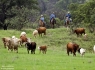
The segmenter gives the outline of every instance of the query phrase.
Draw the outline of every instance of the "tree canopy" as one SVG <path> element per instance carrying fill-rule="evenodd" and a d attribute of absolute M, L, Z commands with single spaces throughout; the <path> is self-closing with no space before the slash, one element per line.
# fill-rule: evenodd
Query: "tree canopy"
<path fill-rule="evenodd" d="M 31 9 L 38 9 L 38 4 L 37 0 L 0 0 L 0 27 L 1 25 L 0 29 L 2 27 L 5 29 L 3 30 L 7 30 L 7 28 L 9 24 L 10 23 L 5 23 L 5 20 L 11 18 L 12 18 L 18 15 L 20 11 L 24 8 Z M 17 10 L 19 11 L 16 11 Z M 23 11 L 24 11 L 24 10 L 23 9 Z M 23 12 L 22 11 L 22 13 L 23 13 Z"/>

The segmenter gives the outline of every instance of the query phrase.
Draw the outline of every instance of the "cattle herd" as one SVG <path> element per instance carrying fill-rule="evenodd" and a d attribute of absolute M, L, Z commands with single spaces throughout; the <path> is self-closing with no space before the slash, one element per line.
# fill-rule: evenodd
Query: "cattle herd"
<path fill-rule="evenodd" d="M 21 46 L 23 45 L 21 44 L 25 44 L 25 46 L 27 49 L 28 55 L 30 50 L 31 50 L 31 54 L 35 54 L 36 47 L 36 45 L 37 47 L 36 42 L 31 41 L 31 38 L 28 38 L 26 32 L 21 32 L 20 37 L 20 38 L 15 37 L 17 36 L 7 37 L 3 37 L 2 40 L 5 48 L 8 48 L 8 52 L 9 50 L 13 51 L 16 51 L 18 54 L 18 47 Z M 39 36 L 42 36 L 43 32 L 45 36 L 46 34 L 46 28 L 44 27 L 40 27 L 35 30 L 33 32 L 34 37 L 36 37 L 37 34 L 39 34 Z M 39 49 L 40 53 L 42 51 L 43 54 L 46 54 L 47 48 L 47 46 L 40 46 Z"/>
<path fill-rule="evenodd" d="M 17 52 L 18 54 L 18 47 L 21 46 L 23 45 L 21 44 L 25 44 L 25 46 L 27 49 L 28 55 L 30 50 L 31 52 L 31 54 L 35 54 L 36 46 L 37 46 L 36 42 L 31 41 L 31 38 L 28 38 L 26 32 L 21 32 L 20 37 L 21 38 L 18 38 L 15 36 L 10 37 L 12 38 L 8 37 L 3 37 L 2 40 L 3 43 L 5 48 L 9 48 L 7 49 L 13 51 L 13 50 Z M 66 47 L 67 49 L 67 53 L 69 57 L 69 53 L 73 53 L 73 56 L 76 56 L 76 51 L 78 51 L 79 52 L 81 56 L 85 56 L 84 55 L 86 51 L 86 49 L 82 48 L 79 47 L 79 45 L 73 42 L 69 42 L 69 44 L 68 42 Z M 39 34 L 39 36 L 42 36 L 43 32 L 45 36 L 46 34 L 46 28 L 44 27 L 40 27 L 36 29 L 33 31 L 34 38 L 35 37 L 36 39 L 36 35 Z M 87 34 L 85 34 L 85 29 L 83 28 L 78 28 L 74 30 L 74 34 L 75 32 L 78 38 L 79 34 L 81 35 L 84 34 L 85 39 L 87 36 Z M 47 50 L 47 46 L 46 45 L 42 45 L 38 47 L 39 51 L 39 53 L 43 52 L 41 53 L 46 54 Z M 94 44 L 93 50 L 95 53 L 95 46 Z"/>

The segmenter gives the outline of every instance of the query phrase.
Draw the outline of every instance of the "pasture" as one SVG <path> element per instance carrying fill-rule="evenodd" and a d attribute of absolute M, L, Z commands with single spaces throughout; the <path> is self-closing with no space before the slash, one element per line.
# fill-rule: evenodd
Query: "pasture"
<path fill-rule="evenodd" d="M 4 48 L 2 41 L 1 39 L 0 42 L 0 70 L 93 70 L 95 69 L 94 64 L 95 66 L 95 55 L 93 52 L 92 54 L 92 49 L 95 43 L 95 40 L 94 33 L 89 33 L 89 32 L 87 29 L 86 32 L 88 35 L 88 36 L 87 40 L 84 40 L 83 36 L 79 37 L 76 36 L 76 34 L 69 33 L 71 32 L 64 27 L 60 27 L 62 28 L 48 29 L 47 28 L 46 36 L 40 37 L 39 38 L 38 34 L 36 39 L 32 34 L 32 33 L 34 29 L 28 29 L 20 31 L 15 30 L 11 30 L 3 31 L 5 30 L 0 30 L 0 38 L 5 37 L 10 37 L 14 35 L 19 38 L 21 32 L 24 31 L 26 32 L 28 37 L 29 37 L 34 41 L 37 43 L 36 53 L 34 54 L 28 54 L 27 50 L 24 46 L 23 44 L 23 47 L 19 47 L 18 49 L 18 53 L 14 52 L 8 52 L 8 50 Z M 86 52 L 84 57 L 81 57 L 79 53 L 76 53 L 76 57 L 73 57 L 73 56 L 71 53 L 70 56 L 67 55 L 66 50 L 66 44 L 69 42 L 75 42 L 80 45 L 80 47 L 86 48 Z M 45 54 L 40 53 L 39 55 L 38 45 L 39 46 L 41 45 L 47 45 L 48 49 L 47 47 L 47 53 Z"/>

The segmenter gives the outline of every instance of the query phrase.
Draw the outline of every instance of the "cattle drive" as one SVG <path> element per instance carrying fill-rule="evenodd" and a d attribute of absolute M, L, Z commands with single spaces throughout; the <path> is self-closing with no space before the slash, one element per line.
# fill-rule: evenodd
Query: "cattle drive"
<path fill-rule="evenodd" d="M 42 18 L 43 19 L 39 20 L 39 27 L 35 28 L 33 32 L 32 31 L 32 35 L 36 38 L 34 39 L 38 41 L 36 42 L 31 41 L 31 38 L 28 38 L 28 36 L 26 32 L 24 31 L 21 32 L 19 36 L 19 38 L 18 38 L 14 35 L 11 37 L 3 37 L 2 40 L 3 43 L 5 48 L 8 48 L 8 52 L 9 50 L 13 51 L 16 51 L 18 54 L 18 49 L 21 44 L 22 47 L 22 44 L 26 44 L 24 45 L 26 48 L 29 55 L 29 51 L 31 51 L 31 54 L 35 54 L 37 43 L 39 43 L 39 39 L 42 39 L 40 38 L 37 38 L 37 35 L 39 35 L 39 37 L 41 36 L 42 37 L 43 36 L 44 38 L 43 34 L 49 36 L 49 35 L 50 34 L 45 32 L 49 29 L 45 27 L 45 25 L 43 15 L 42 16 L 41 14 Z M 79 44 L 78 44 L 74 42 L 69 42 L 66 44 L 66 48 L 67 56 L 71 55 L 70 54 L 70 53 L 74 55 L 72 56 L 76 56 L 76 52 L 78 51 L 79 52 L 81 56 L 85 56 L 84 55 L 86 51 L 86 49 L 82 48 L 80 48 Z M 74 32 L 77 36 L 78 38 L 81 34 L 81 37 L 83 33 L 84 35 L 83 36 L 85 40 L 86 40 L 88 36 L 85 32 L 87 30 L 84 28 L 79 27 L 81 28 L 77 28 L 73 30 L 73 34 Z M 42 45 L 38 47 L 40 53 L 46 54 L 47 50 L 47 46 L 45 45 Z M 50 20 L 50 24 L 52 28 L 55 28 L 56 20 L 55 18 L 51 18 Z M 70 18 L 66 17 L 66 21 L 65 24 L 67 28 L 70 23 Z M 94 44 L 93 51 L 95 54 L 95 46 Z M 48 42 L 51 44 L 51 41 Z M 41 43 L 43 44 L 43 42 Z M 47 43 L 46 41 L 45 43 Z M 54 46 L 56 46 L 55 44 Z M 72 38 L 73 40 L 73 37 Z"/>

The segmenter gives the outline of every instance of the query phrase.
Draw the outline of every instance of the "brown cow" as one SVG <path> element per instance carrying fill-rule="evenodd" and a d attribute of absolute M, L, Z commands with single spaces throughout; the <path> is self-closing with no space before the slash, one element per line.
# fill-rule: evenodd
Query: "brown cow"
<path fill-rule="evenodd" d="M 73 56 L 76 56 L 76 52 L 79 48 L 79 45 L 75 43 L 69 42 L 67 45 L 67 53 L 69 57 L 69 52 L 73 53 Z"/>
<path fill-rule="evenodd" d="M 43 32 L 45 36 L 46 34 L 46 27 L 41 27 L 37 28 L 37 30 L 40 37 L 41 34 L 41 37 Z"/>
<path fill-rule="evenodd" d="M 37 48 L 40 50 L 40 54 L 42 50 L 43 55 L 44 54 L 46 54 L 47 48 L 47 46 L 41 46 Z"/>
<path fill-rule="evenodd" d="M 83 32 L 85 35 L 85 29 L 83 28 L 78 28 L 74 30 L 75 31 L 73 32 L 77 34 L 77 38 L 78 37 L 80 33 L 82 36 Z"/>
<path fill-rule="evenodd" d="M 21 42 L 21 47 L 23 43 L 27 42 L 31 42 L 31 38 L 27 38 L 25 35 L 21 35 L 23 36 L 20 36 Z"/>
<path fill-rule="evenodd" d="M 12 38 L 8 37 L 3 37 L 2 39 L 5 49 L 6 47 L 7 42 Z"/>

